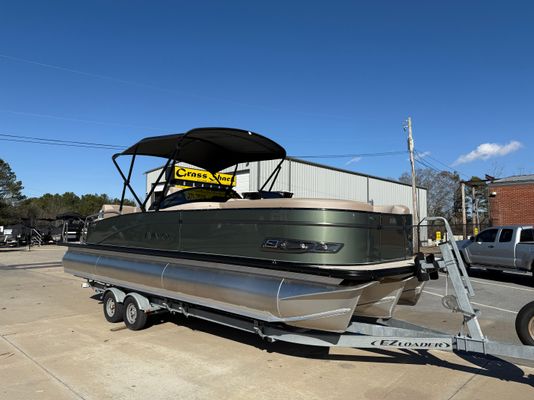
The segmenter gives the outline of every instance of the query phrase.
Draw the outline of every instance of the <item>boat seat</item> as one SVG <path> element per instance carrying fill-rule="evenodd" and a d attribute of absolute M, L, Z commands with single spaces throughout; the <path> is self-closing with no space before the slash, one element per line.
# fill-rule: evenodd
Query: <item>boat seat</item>
<path fill-rule="evenodd" d="M 254 200 L 240 199 L 231 199 L 226 202 L 221 204 L 221 209 L 248 208 L 290 208 L 313 209 L 335 209 L 344 210 L 365 211 L 372 212 L 374 207 L 366 203 L 347 200 L 325 199 L 295 198 L 273 198 L 271 199 L 258 199 Z"/>
<path fill-rule="evenodd" d="M 133 206 L 124 205 L 120 213 L 120 205 L 110 204 L 104 204 L 99 212 L 99 219 L 103 219 L 119 215 L 141 212 L 141 210 L 139 207 Z"/>
<path fill-rule="evenodd" d="M 401 205 L 376 205 L 378 206 L 373 206 L 373 212 L 392 214 L 409 214 L 410 212 L 409 208 L 405 206 Z"/>
<path fill-rule="evenodd" d="M 161 212 L 165 211 L 188 210 L 217 209 L 253 209 L 280 208 L 323 209 L 348 210 L 396 214 L 408 214 L 409 210 L 407 207 L 398 205 L 390 206 L 373 206 L 369 204 L 361 202 L 346 200 L 322 199 L 285 198 L 277 198 L 273 199 L 258 199 L 254 200 L 246 199 L 230 199 L 225 202 L 193 202 L 178 205 L 159 210 Z"/>
<path fill-rule="evenodd" d="M 399 214 L 409 214 L 409 208 L 401 205 L 383 206 L 373 206 L 367 203 L 349 200 L 331 199 L 289 198 L 277 198 L 273 199 L 260 199 L 256 200 L 236 199 L 231 199 L 226 202 L 221 204 L 220 208 L 224 209 L 229 208 L 290 208 L 319 209 L 350 210 L 382 213 Z"/>
<path fill-rule="evenodd" d="M 158 212 L 174 211 L 179 210 L 196 210 L 215 209 L 219 209 L 223 203 L 219 202 L 211 202 L 193 202 L 182 204 L 161 209 Z"/>

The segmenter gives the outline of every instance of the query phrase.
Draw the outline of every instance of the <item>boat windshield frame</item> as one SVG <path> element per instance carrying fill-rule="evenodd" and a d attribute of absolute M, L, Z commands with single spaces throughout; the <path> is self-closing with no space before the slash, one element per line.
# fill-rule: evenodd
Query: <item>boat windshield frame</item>
<path fill-rule="evenodd" d="M 283 162 L 287 156 L 284 148 L 272 140 L 253 132 L 231 128 L 197 128 L 181 134 L 168 135 L 144 138 L 124 151 L 113 155 L 112 160 L 122 179 L 123 183 L 119 212 L 123 209 L 126 192 L 127 188 L 134 197 L 142 212 L 148 211 L 146 205 L 165 174 L 169 169 L 174 170 L 176 163 L 183 162 L 202 168 L 209 172 L 222 188 L 232 189 L 232 186 L 222 184 L 216 174 L 220 171 L 235 165 L 231 182 L 234 182 L 239 163 L 280 159 L 280 161 L 258 191 L 263 191 L 270 181 L 269 191 L 271 191 L 278 176 Z M 131 185 L 131 177 L 137 155 L 152 156 L 165 158 L 166 162 L 143 202 Z M 118 157 L 127 155 L 132 156 L 127 174 L 122 170 L 117 161 Z M 228 153 L 226 158 L 223 153 L 218 161 L 209 155 L 219 151 Z M 170 177 L 164 182 L 163 193 L 165 194 L 170 184 Z M 153 210 L 158 211 L 162 198 Z M 198 162 L 193 158 L 198 153 Z"/>

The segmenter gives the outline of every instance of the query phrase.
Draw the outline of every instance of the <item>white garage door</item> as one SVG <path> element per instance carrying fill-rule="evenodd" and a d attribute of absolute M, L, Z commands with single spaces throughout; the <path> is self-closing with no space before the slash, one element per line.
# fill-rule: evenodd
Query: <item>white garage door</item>
<path fill-rule="evenodd" d="M 249 185 L 250 171 L 243 171 L 243 172 L 236 175 L 236 180 L 237 180 L 235 189 L 238 193 L 242 194 L 244 192 L 249 192 L 251 191 Z"/>

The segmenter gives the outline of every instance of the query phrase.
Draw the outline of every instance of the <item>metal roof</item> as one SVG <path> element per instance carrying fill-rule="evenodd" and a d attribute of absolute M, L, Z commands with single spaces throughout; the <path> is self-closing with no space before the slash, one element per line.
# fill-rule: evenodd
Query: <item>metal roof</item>
<path fill-rule="evenodd" d="M 534 183 L 534 174 L 530 174 L 528 175 L 517 175 L 499 179 L 493 181 L 488 184 L 492 185 L 504 185 L 513 184 L 530 183 Z"/>

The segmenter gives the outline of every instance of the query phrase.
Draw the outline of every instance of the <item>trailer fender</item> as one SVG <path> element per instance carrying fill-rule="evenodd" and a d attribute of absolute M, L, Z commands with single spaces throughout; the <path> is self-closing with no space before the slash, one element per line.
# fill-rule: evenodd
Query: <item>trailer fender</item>
<path fill-rule="evenodd" d="M 147 313 L 161 309 L 161 307 L 150 303 L 150 302 L 147 298 L 142 295 L 138 293 L 132 292 L 133 293 L 128 293 L 128 294 L 125 298 L 125 299 L 129 297 L 133 298 L 136 302 L 137 305 L 139 309 Z"/>
<path fill-rule="evenodd" d="M 126 294 L 120 290 L 116 288 L 109 288 L 107 289 L 106 289 L 103 295 L 104 297 L 107 292 L 112 292 L 114 296 L 117 303 L 123 303 L 126 296 Z"/>

